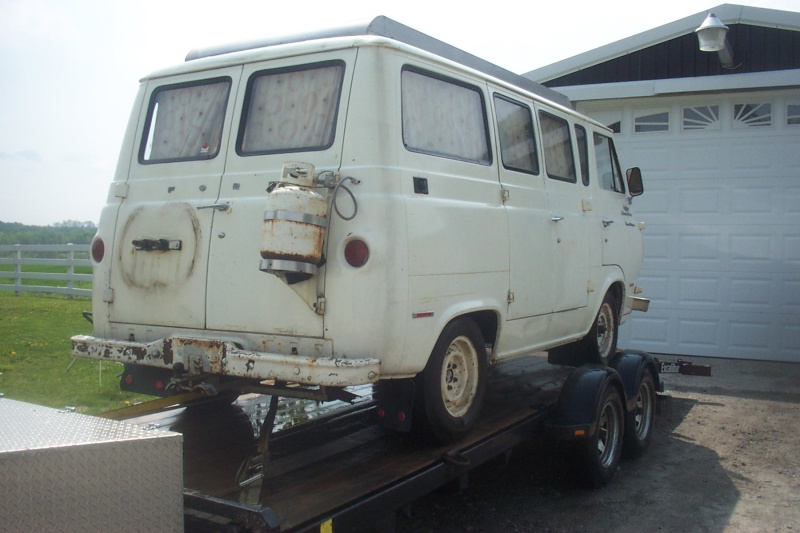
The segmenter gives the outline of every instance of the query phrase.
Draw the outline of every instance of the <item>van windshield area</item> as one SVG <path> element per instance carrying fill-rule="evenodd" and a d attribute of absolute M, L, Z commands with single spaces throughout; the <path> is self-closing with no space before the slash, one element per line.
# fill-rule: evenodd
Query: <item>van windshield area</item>
<path fill-rule="evenodd" d="M 249 79 L 236 151 L 241 155 L 253 155 L 326 149 L 333 144 L 337 113 L 343 79 L 344 63 L 336 61 L 290 68 L 257 72 Z"/>
<path fill-rule="evenodd" d="M 140 163 L 158 163 L 204 159 L 210 159 L 216 156 L 219 152 L 226 107 L 231 85 L 230 78 L 217 79 L 185 84 L 169 85 L 157 88 L 152 94 L 148 110 L 146 125 L 139 155 Z"/>

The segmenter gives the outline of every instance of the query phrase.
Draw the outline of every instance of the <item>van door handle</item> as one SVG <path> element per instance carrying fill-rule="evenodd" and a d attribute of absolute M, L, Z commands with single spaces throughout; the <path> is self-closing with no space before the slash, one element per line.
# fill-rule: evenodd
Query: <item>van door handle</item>
<path fill-rule="evenodd" d="M 607 228 L 609 226 L 615 222 L 612 220 L 607 219 L 603 219 L 602 222 L 603 226 Z"/>
<path fill-rule="evenodd" d="M 562 216 L 556 215 L 552 215 L 551 217 L 551 221 L 556 222 L 558 222 L 564 219 L 564 217 Z"/>
<path fill-rule="evenodd" d="M 199 206 L 197 208 L 198 210 L 205 209 L 213 209 L 221 211 L 226 211 L 230 208 L 229 204 L 225 203 L 216 203 L 218 204 L 214 204 Z"/>

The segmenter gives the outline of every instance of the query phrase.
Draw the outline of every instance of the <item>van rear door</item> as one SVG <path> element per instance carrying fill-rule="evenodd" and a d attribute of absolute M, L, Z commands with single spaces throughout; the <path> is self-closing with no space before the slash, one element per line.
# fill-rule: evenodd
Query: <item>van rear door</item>
<path fill-rule="evenodd" d="M 207 325 L 209 329 L 311 337 L 323 337 L 323 315 L 316 312 L 317 298 L 324 293 L 324 268 L 310 279 L 289 285 L 274 274 L 260 270 L 262 227 L 264 223 L 267 192 L 271 184 L 280 182 L 282 169 L 287 162 L 302 162 L 314 165 L 317 173 L 333 173 L 340 168 L 348 93 L 357 50 L 352 49 L 283 59 L 245 66 L 238 98 L 241 103 L 234 116 L 235 132 L 229 142 L 227 163 L 218 201 L 222 206 L 215 212 L 211 236 L 208 274 Z M 318 194 L 325 195 L 327 190 L 320 188 Z"/>
<path fill-rule="evenodd" d="M 143 324 L 200 328 L 205 327 L 205 302 L 208 246 L 225 160 L 225 146 L 230 127 L 225 117 L 230 117 L 241 66 L 144 81 L 144 97 L 127 182 L 114 190 L 122 200 L 116 224 L 111 272 L 112 301 L 109 306 L 109 318 L 112 323 Z"/>

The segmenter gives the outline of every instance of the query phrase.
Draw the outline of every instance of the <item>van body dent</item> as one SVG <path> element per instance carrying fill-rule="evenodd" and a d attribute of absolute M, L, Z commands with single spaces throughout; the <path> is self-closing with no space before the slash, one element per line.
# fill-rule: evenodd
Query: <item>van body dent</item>
<path fill-rule="evenodd" d="M 123 387 L 160 394 L 204 384 L 267 381 L 323 391 L 362 383 L 411 383 L 416 416 L 444 441 L 464 433 L 478 414 L 489 363 L 536 352 L 578 349 L 597 362 L 606 362 L 615 351 L 617 327 L 633 309 L 647 309 L 634 284 L 642 261 L 642 226 L 630 210 L 631 198 L 643 191 L 637 167 L 622 175 L 610 129 L 573 111 L 563 96 L 381 16 L 366 25 L 312 35 L 192 52 L 185 63 L 143 78 L 92 249 L 94 263 L 93 336 L 73 336 L 74 355 L 126 363 Z"/>

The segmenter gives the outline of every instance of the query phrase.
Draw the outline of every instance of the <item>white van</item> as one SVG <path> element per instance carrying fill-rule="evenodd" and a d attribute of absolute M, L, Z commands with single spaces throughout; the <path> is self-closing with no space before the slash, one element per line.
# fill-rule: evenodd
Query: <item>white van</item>
<path fill-rule="evenodd" d="M 631 197 L 642 193 L 641 173 L 634 167 L 623 180 L 610 129 L 574 112 L 564 96 L 381 16 L 367 24 L 316 34 L 190 52 L 185 63 L 143 78 L 92 249 L 94 265 L 93 336 L 72 337 L 75 356 L 125 362 L 122 388 L 162 395 L 187 389 L 239 390 L 264 382 L 283 395 L 331 397 L 343 387 L 382 381 L 385 400 L 405 405 L 389 423 L 406 427 L 412 416 L 441 441 L 456 439 L 469 430 L 481 407 L 489 363 L 561 347 L 578 347 L 588 360 L 604 363 L 615 353 L 618 326 L 634 308 L 647 309 L 634 284 L 642 262 L 642 227 L 630 210 Z"/>

